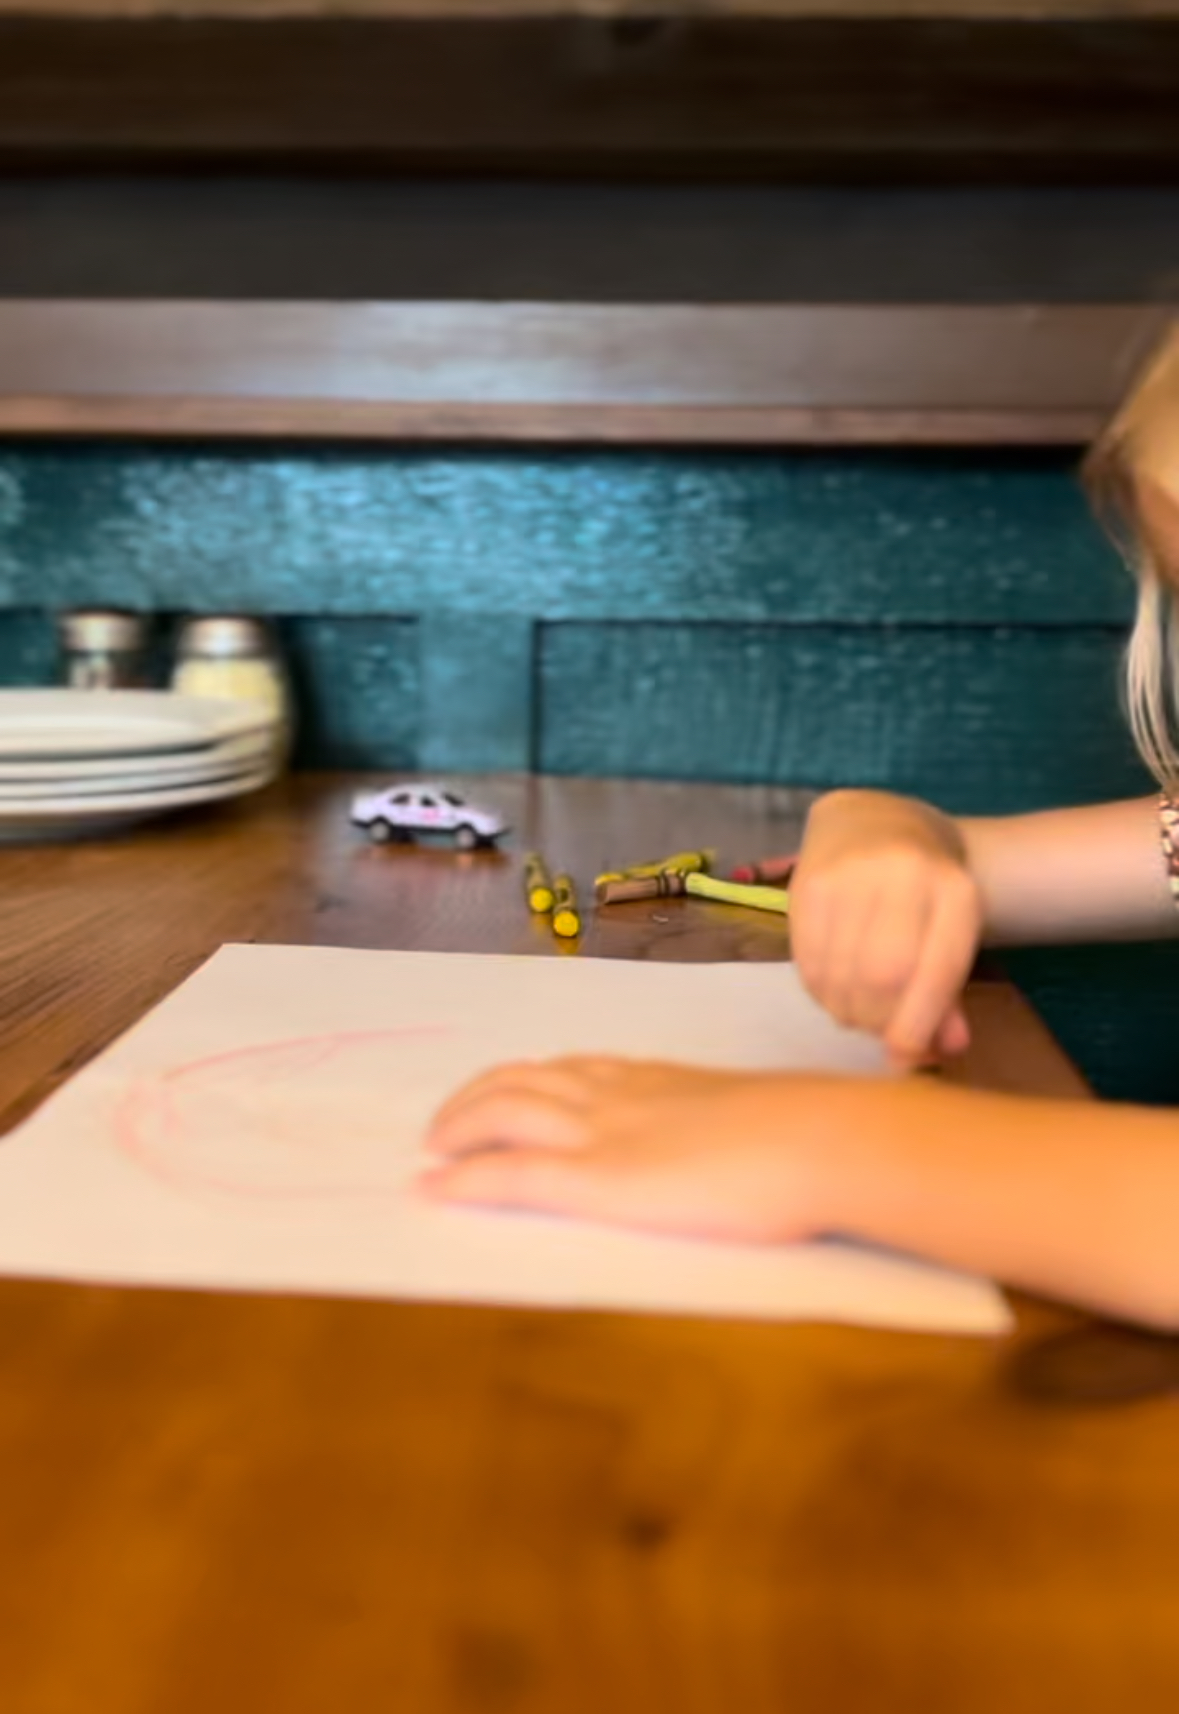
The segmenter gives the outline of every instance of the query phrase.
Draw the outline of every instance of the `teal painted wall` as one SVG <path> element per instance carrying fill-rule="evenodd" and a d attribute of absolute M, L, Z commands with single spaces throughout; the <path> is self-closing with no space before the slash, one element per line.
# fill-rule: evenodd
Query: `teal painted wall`
<path fill-rule="evenodd" d="M 1126 580 L 1089 519 L 1066 459 L 955 456 L 317 451 L 46 447 L 0 452 L 0 613 L 0 670 L 10 682 L 36 682 L 49 671 L 52 646 L 38 613 L 95 600 L 170 614 L 217 608 L 268 613 L 280 619 L 303 697 L 301 760 L 397 767 L 520 768 L 833 784 L 850 779 L 920 791 L 959 809 L 1005 810 L 1137 790 L 1141 777 L 1116 710 L 1116 662 L 1131 601 Z"/>
<path fill-rule="evenodd" d="M 1089 519 L 1066 458 L 806 453 L 783 455 L 680 453 L 326 451 L 299 453 L 80 446 L 0 451 L 0 599 L 8 606 L 47 606 L 96 590 L 125 604 L 168 609 L 236 605 L 276 613 L 306 610 L 356 615 L 420 612 L 434 606 L 559 621 L 664 620 L 927 624 L 1118 625 L 1130 610 L 1126 583 Z"/>
<path fill-rule="evenodd" d="M 1117 665 L 1133 598 L 1127 579 L 1089 517 L 1067 457 L 1053 455 L 458 451 L 44 445 L 0 449 L 0 680 L 43 683 L 53 675 L 52 611 L 67 604 L 112 603 L 160 614 L 236 609 L 274 616 L 292 663 L 301 711 L 301 764 L 468 770 L 501 768 L 829 785 L 868 783 L 922 794 L 956 811 L 1000 812 L 1135 793 L 1148 787 L 1118 714 Z M 1177 971 L 1169 950 L 1103 953 L 1098 963 L 1023 961 L 1024 980 L 1096 1082 L 1109 1091 L 1179 1099 L 1179 1058 L 1156 1026 L 1160 985 Z"/>

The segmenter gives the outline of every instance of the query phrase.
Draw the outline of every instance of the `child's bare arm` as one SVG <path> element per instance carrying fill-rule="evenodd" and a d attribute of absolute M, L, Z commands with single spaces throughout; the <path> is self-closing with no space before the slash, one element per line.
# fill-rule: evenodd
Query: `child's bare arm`
<path fill-rule="evenodd" d="M 966 848 L 968 864 L 982 891 L 985 939 L 991 944 L 1056 943 L 1110 939 L 1149 939 L 1179 934 L 1179 912 L 1170 893 L 1161 847 L 1156 797 L 993 820 L 965 820 L 958 823 Z"/>
<path fill-rule="evenodd" d="M 983 1094 L 909 1079 L 876 1109 L 865 1097 L 862 1126 L 842 1130 L 834 1151 L 834 1213 L 853 1233 L 1058 1298 L 1172 1330 L 1179 1330 L 1179 1116 L 1170 1111 Z"/>
<path fill-rule="evenodd" d="M 434 1194 L 453 1201 L 541 1209 L 613 1224 L 755 1242 L 781 1242 L 833 1231 L 890 1246 L 1039 1292 L 1166 1328 L 1179 1329 L 1179 1117 L 1169 1112 L 982 1094 L 923 1078 L 872 1080 L 725 1073 L 611 1060 L 571 1060 L 500 1068 L 464 1091 L 437 1117 L 430 1143 L 440 1163 L 428 1181 Z"/>

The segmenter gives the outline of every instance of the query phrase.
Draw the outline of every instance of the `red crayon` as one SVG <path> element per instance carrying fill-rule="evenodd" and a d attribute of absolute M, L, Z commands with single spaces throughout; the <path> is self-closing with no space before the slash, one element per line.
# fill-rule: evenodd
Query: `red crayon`
<path fill-rule="evenodd" d="M 743 884 L 788 886 L 798 860 L 796 856 L 770 857 L 760 862 L 739 865 L 731 870 L 730 880 Z"/>

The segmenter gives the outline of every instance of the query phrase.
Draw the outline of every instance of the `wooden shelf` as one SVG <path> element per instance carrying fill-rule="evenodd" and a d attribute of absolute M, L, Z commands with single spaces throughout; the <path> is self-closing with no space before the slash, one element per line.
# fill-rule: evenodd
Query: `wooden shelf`
<path fill-rule="evenodd" d="M 993 180 L 1161 182 L 1179 180 L 1179 3 L 1175 0 L 827 0 L 718 0 L 704 8 L 684 0 L 551 0 L 0 0 L 0 168 L 307 165 L 373 170 L 768 178 L 856 182 Z"/>
<path fill-rule="evenodd" d="M 359 304 L 0 301 L 0 432 L 12 435 L 225 436 L 667 444 L 1049 445 L 1084 442 L 1097 431 L 1164 322 L 1164 313 L 1133 306 L 758 306 L 403 303 Z"/>
<path fill-rule="evenodd" d="M 630 0 L 463 0 L 0 0 L 0 16 L 108 19 L 178 18 L 257 19 L 318 18 L 354 19 L 551 17 L 557 15 L 618 18 L 687 16 L 695 10 L 683 0 L 644 0 L 640 9 Z M 883 19 L 1096 21 L 1179 16 L 1179 0 L 717 0 L 712 9 L 716 15 L 787 20 L 834 18 L 876 21 Z"/>

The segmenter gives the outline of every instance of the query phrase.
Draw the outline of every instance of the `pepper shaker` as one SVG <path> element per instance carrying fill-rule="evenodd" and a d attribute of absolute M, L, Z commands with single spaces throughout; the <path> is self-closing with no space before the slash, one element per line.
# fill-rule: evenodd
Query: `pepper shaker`
<path fill-rule="evenodd" d="M 117 610 L 86 609 L 66 611 L 59 615 L 57 627 L 61 657 L 60 677 L 71 688 L 86 690 L 107 690 L 143 687 L 147 680 L 148 621 L 144 616 Z"/>

